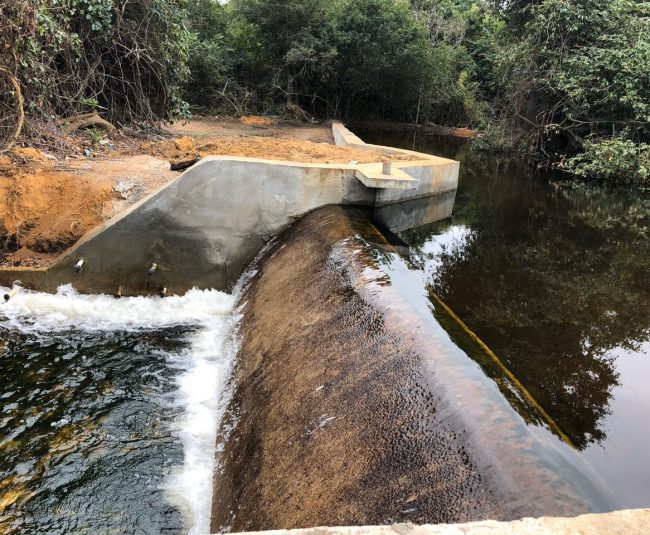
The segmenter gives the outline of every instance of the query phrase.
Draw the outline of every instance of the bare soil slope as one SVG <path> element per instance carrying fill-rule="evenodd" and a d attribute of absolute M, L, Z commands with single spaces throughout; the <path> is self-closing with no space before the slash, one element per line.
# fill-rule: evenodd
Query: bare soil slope
<path fill-rule="evenodd" d="M 3 265 L 18 266 L 45 266 L 51 264 L 57 255 L 72 245 L 88 231 L 175 177 L 177 173 L 170 171 L 168 162 L 146 155 L 117 157 L 88 160 L 58 161 L 46 158 L 40 152 L 29 149 L 18 149 L 15 153 L 23 159 L 18 165 L 9 157 L 0 158 L 0 259 Z"/>

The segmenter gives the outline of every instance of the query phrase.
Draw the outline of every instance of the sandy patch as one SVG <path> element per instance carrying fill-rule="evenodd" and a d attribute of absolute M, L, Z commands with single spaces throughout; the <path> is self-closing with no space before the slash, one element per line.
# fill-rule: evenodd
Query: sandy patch
<path fill-rule="evenodd" d="M 277 120 L 268 117 L 256 116 L 243 116 L 239 119 L 242 124 L 250 125 L 265 126 L 271 126 L 277 124 Z"/>
<path fill-rule="evenodd" d="M 387 156 L 379 151 L 336 146 L 328 143 L 321 143 L 305 140 L 281 139 L 257 136 L 226 136 L 193 138 L 188 136 L 177 139 L 156 142 L 142 148 L 148 153 L 173 162 L 216 155 L 247 157 L 284 161 L 294 161 L 304 163 L 339 163 L 348 164 L 379 162 L 387 158 L 394 160 L 408 160 L 413 158 L 407 155 Z"/>

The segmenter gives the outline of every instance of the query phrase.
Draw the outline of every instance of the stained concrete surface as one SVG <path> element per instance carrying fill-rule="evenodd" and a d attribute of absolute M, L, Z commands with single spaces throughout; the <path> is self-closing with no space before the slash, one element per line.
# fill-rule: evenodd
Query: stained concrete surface
<path fill-rule="evenodd" d="M 402 202 L 386 204 L 376 207 L 373 213 L 373 221 L 395 233 L 397 233 L 445 219 L 451 216 L 455 202 L 456 190 L 437 195 L 429 196 Z"/>
<path fill-rule="evenodd" d="M 422 295 L 401 293 L 394 279 L 378 268 L 393 256 L 393 250 L 362 213 L 330 206 L 309 214 L 280 235 L 250 267 L 250 279 L 241 295 L 242 314 L 241 341 L 233 383 L 236 388 L 223 431 L 224 448 L 215 477 L 212 530 L 216 532 L 301 528 L 320 525 L 372 525 L 409 521 L 417 523 L 452 523 L 490 518 L 504 520 L 547 514 L 573 515 L 591 511 L 616 508 L 615 499 L 599 486 L 568 446 L 534 424 L 539 415 L 527 414 L 532 426 L 510 406 L 493 383 L 474 362 L 452 344 L 429 310 L 414 304 Z"/>

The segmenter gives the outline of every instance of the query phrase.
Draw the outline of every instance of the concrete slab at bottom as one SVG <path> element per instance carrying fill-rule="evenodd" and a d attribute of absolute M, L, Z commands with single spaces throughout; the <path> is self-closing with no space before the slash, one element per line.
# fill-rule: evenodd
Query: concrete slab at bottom
<path fill-rule="evenodd" d="M 535 519 L 529 518 L 508 522 L 484 521 L 461 524 L 419 525 L 407 524 L 397 524 L 386 526 L 340 527 L 320 527 L 304 529 L 266 531 L 257 533 L 267 535 L 559 535 L 633 535 L 650 534 L 650 509 L 638 509 L 636 510 L 624 510 L 601 514 L 588 514 L 570 518 L 544 517 Z"/>

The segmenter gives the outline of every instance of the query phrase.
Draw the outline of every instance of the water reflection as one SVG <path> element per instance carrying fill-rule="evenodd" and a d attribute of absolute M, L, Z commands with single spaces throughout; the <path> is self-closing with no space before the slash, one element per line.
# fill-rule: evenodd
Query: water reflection
<path fill-rule="evenodd" d="M 412 259 L 430 285 L 473 330 L 498 354 L 629 506 L 650 505 L 650 453 L 644 446 L 648 438 L 645 423 L 650 415 L 650 401 L 639 386 L 650 379 L 650 239 L 650 200 L 637 192 L 612 191 L 600 187 L 562 183 L 562 176 L 541 176 L 505 160 L 475 154 L 470 147 L 440 143 L 436 139 L 416 138 L 415 149 L 461 160 L 461 178 L 453 217 L 443 222 L 403 232 L 400 236 L 413 247 Z M 413 148 L 413 137 L 375 140 Z"/>
<path fill-rule="evenodd" d="M 420 226 L 442 220 L 451 216 L 455 200 L 456 192 L 452 191 L 436 195 L 379 206 L 374 210 L 373 219 L 378 224 L 392 232 L 397 233 Z"/>

